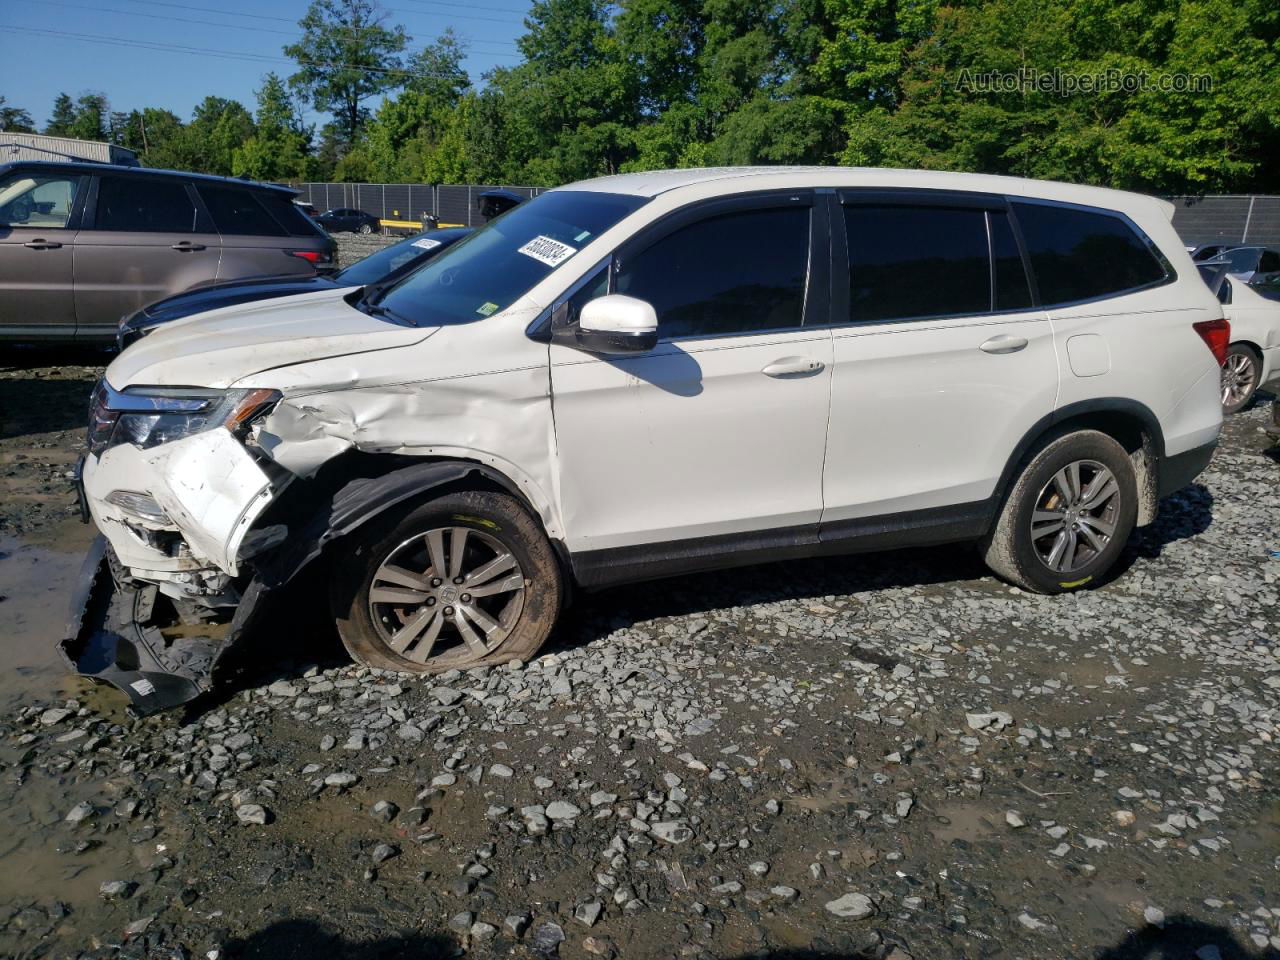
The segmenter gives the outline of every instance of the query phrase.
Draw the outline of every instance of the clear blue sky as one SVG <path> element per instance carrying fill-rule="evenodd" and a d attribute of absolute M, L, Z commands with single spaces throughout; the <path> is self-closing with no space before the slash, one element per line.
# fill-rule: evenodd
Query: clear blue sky
<path fill-rule="evenodd" d="M 253 110 L 254 92 L 264 74 L 273 70 L 285 77 L 293 70 L 280 48 L 298 36 L 297 20 L 306 12 L 308 0 L 10 0 L 0 5 L 0 92 L 12 106 L 28 109 L 40 128 L 46 122 L 55 96 L 62 91 L 74 97 L 86 91 L 104 92 L 116 111 L 152 106 L 170 109 L 187 121 L 194 106 L 208 94 L 237 99 Z M 475 84 L 492 67 L 519 63 L 515 40 L 521 34 L 529 0 L 381 0 L 390 22 L 404 25 L 414 49 L 431 41 L 449 25 L 469 43 L 466 67 Z M 309 123 L 321 119 L 308 111 Z"/>

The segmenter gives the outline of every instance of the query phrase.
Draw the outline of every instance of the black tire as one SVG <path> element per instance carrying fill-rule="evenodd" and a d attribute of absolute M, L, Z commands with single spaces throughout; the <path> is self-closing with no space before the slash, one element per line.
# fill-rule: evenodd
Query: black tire
<path fill-rule="evenodd" d="M 1222 393 L 1224 414 L 1230 415 L 1245 409 L 1252 401 L 1259 385 L 1262 367 L 1261 357 L 1248 345 L 1242 343 L 1230 344 L 1222 369 L 1223 385 Z M 1242 389 L 1233 391 L 1228 396 L 1228 382 L 1239 385 Z"/>
<path fill-rule="evenodd" d="M 353 533 L 331 573 L 331 606 L 342 642 L 353 659 L 370 667 L 424 674 L 530 659 L 545 642 L 558 616 L 564 592 L 561 572 L 553 549 L 538 523 L 512 495 L 485 491 L 461 491 L 427 501 L 404 514 Z M 481 599 L 464 594 L 465 583 L 451 589 L 452 580 L 435 577 L 428 546 L 428 531 L 461 529 L 475 532 L 462 535 L 468 557 L 480 567 L 497 560 L 503 547 L 519 565 L 496 579 L 523 581 L 519 609 L 512 608 L 514 593 Z M 388 603 L 374 605 L 370 593 L 383 562 L 420 555 L 424 585 L 412 592 L 430 594 L 431 611 L 422 603 L 403 607 Z M 401 653 L 392 648 L 390 640 L 416 616 L 430 617 L 426 630 Z M 502 631 L 490 650 L 480 652 L 467 644 L 464 629 L 484 641 L 490 640 L 474 610 L 487 604 L 480 612 Z M 450 612 L 427 648 L 429 660 L 418 662 L 435 621 L 436 611 Z M 385 594 L 389 581 L 381 579 L 379 590 Z M 454 540 L 447 540 L 447 549 L 452 552 Z"/>
<path fill-rule="evenodd" d="M 1132 461 L 1122 445 L 1099 431 L 1085 430 L 1066 434 L 1049 442 L 1027 463 L 1009 491 L 996 524 L 982 545 L 986 563 L 998 576 L 1026 590 L 1044 594 L 1055 594 L 1098 584 L 1119 557 L 1137 521 L 1138 489 Z M 1074 505 L 1054 480 L 1061 470 L 1071 471 L 1073 463 L 1078 466 L 1076 487 L 1084 494 L 1093 480 L 1101 478 L 1098 494 L 1105 493 L 1105 477 L 1099 466 L 1108 471 L 1115 482 L 1116 493 L 1102 502 L 1098 515 Z M 1057 569 L 1049 564 L 1059 543 L 1053 518 L 1039 523 L 1040 536 L 1033 535 L 1032 520 L 1038 509 L 1042 515 L 1062 511 L 1063 556 L 1068 552 L 1080 564 Z M 1110 526 L 1112 533 L 1104 538 L 1099 531 Z"/>
<path fill-rule="evenodd" d="M 372 228 L 369 223 L 365 222 L 360 225 L 359 232 L 364 235 L 368 235 L 372 233 Z"/>

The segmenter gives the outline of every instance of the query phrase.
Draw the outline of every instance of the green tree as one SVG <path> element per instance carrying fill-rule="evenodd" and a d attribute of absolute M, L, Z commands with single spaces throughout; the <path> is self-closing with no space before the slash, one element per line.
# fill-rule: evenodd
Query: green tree
<path fill-rule="evenodd" d="M 208 96 L 194 109 L 192 119 L 183 132 L 183 167 L 195 171 L 219 175 L 232 175 L 235 150 L 255 135 L 255 124 L 253 118 L 245 107 L 237 101 L 214 96 Z"/>
<path fill-rule="evenodd" d="M 268 181 L 304 180 L 311 174 L 313 165 L 309 154 L 311 132 L 302 123 L 294 104 L 283 81 L 275 73 L 268 73 L 257 93 L 256 132 L 233 151 L 232 170 L 233 175 Z"/>
<path fill-rule="evenodd" d="M 93 141 L 104 141 L 108 139 L 108 129 L 110 110 L 105 94 L 91 92 L 81 95 L 76 102 L 74 117 L 66 135 L 77 139 Z"/>
<path fill-rule="evenodd" d="M 26 110 L 21 108 L 8 106 L 4 96 L 0 94 L 0 131 L 17 132 L 35 132 L 34 122 L 30 113 Z"/>
<path fill-rule="evenodd" d="M 55 99 L 49 121 L 44 130 L 45 134 L 53 136 L 72 136 L 71 130 L 76 118 L 75 103 L 67 93 L 59 93 Z"/>
<path fill-rule="evenodd" d="M 307 97 L 317 111 L 332 113 L 338 131 L 349 145 L 356 141 L 368 114 L 364 104 L 370 97 L 399 86 L 403 80 L 403 65 L 399 55 L 404 49 L 408 39 L 402 26 L 385 26 L 385 15 L 375 0 L 312 0 L 307 13 L 299 22 L 304 34 L 298 41 L 284 47 L 285 54 L 298 62 L 300 68 L 289 79 L 290 85 Z"/>

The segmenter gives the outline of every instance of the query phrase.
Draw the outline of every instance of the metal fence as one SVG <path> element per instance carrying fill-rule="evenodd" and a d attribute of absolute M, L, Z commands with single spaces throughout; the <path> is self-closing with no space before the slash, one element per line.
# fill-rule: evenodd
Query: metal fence
<path fill-rule="evenodd" d="M 1177 206 L 1173 222 L 1175 228 L 1186 243 L 1190 245 L 1218 242 L 1237 244 L 1280 245 L 1280 196 L 1252 195 L 1219 195 L 1200 197 L 1169 197 Z"/>
<path fill-rule="evenodd" d="M 541 192 L 542 188 L 525 186 L 491 185 L 369 184 L 359 183 L 298 183 L 299 199 L 312 203 L 319 212 L 341 208 L 359 209 L 391 224 L 424 225 L 428 217 L 436 217 L 441 225 L 477 226 L 484 222 L 477 208 L 476 196 L 487 190 L 502 189 L 530 198 Z"/>

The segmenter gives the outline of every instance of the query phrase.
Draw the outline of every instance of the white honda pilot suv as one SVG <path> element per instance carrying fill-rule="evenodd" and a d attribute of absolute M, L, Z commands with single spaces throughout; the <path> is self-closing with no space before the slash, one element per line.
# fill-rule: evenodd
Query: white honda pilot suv
<path fill-rule="evenodd" d="M 88 509 L 104 537 L 88 560 L 78 599 L 86 609 L 61 646 L 80 671 L 120 685 L 143 712 L 186 700 L 208 687 L 213 666 L 272 594 L 305 569 L 323 569 L 333 620 L 351 656 L 374 667 L 422 673 L 530 658 L 546 640 L 571 590 L 790 557 L 974 540 L 997 575 L 1024 589 L 1051 594 L 1099 583 L 1161 498 L 1188 484 L 1209 462 L 1222 422 L 1219 366 L 1230 339 L 1226 322 L 1171 226 L 1172 205 L 1146 196 L 1072 185 L 978 175 L 841 168 L 729 168 L 628 174 L 555 188 L 514 209 L 399 282 L 223 308 L 165 326 L 115 359 L 95 395 L 83 486 Z"/>

